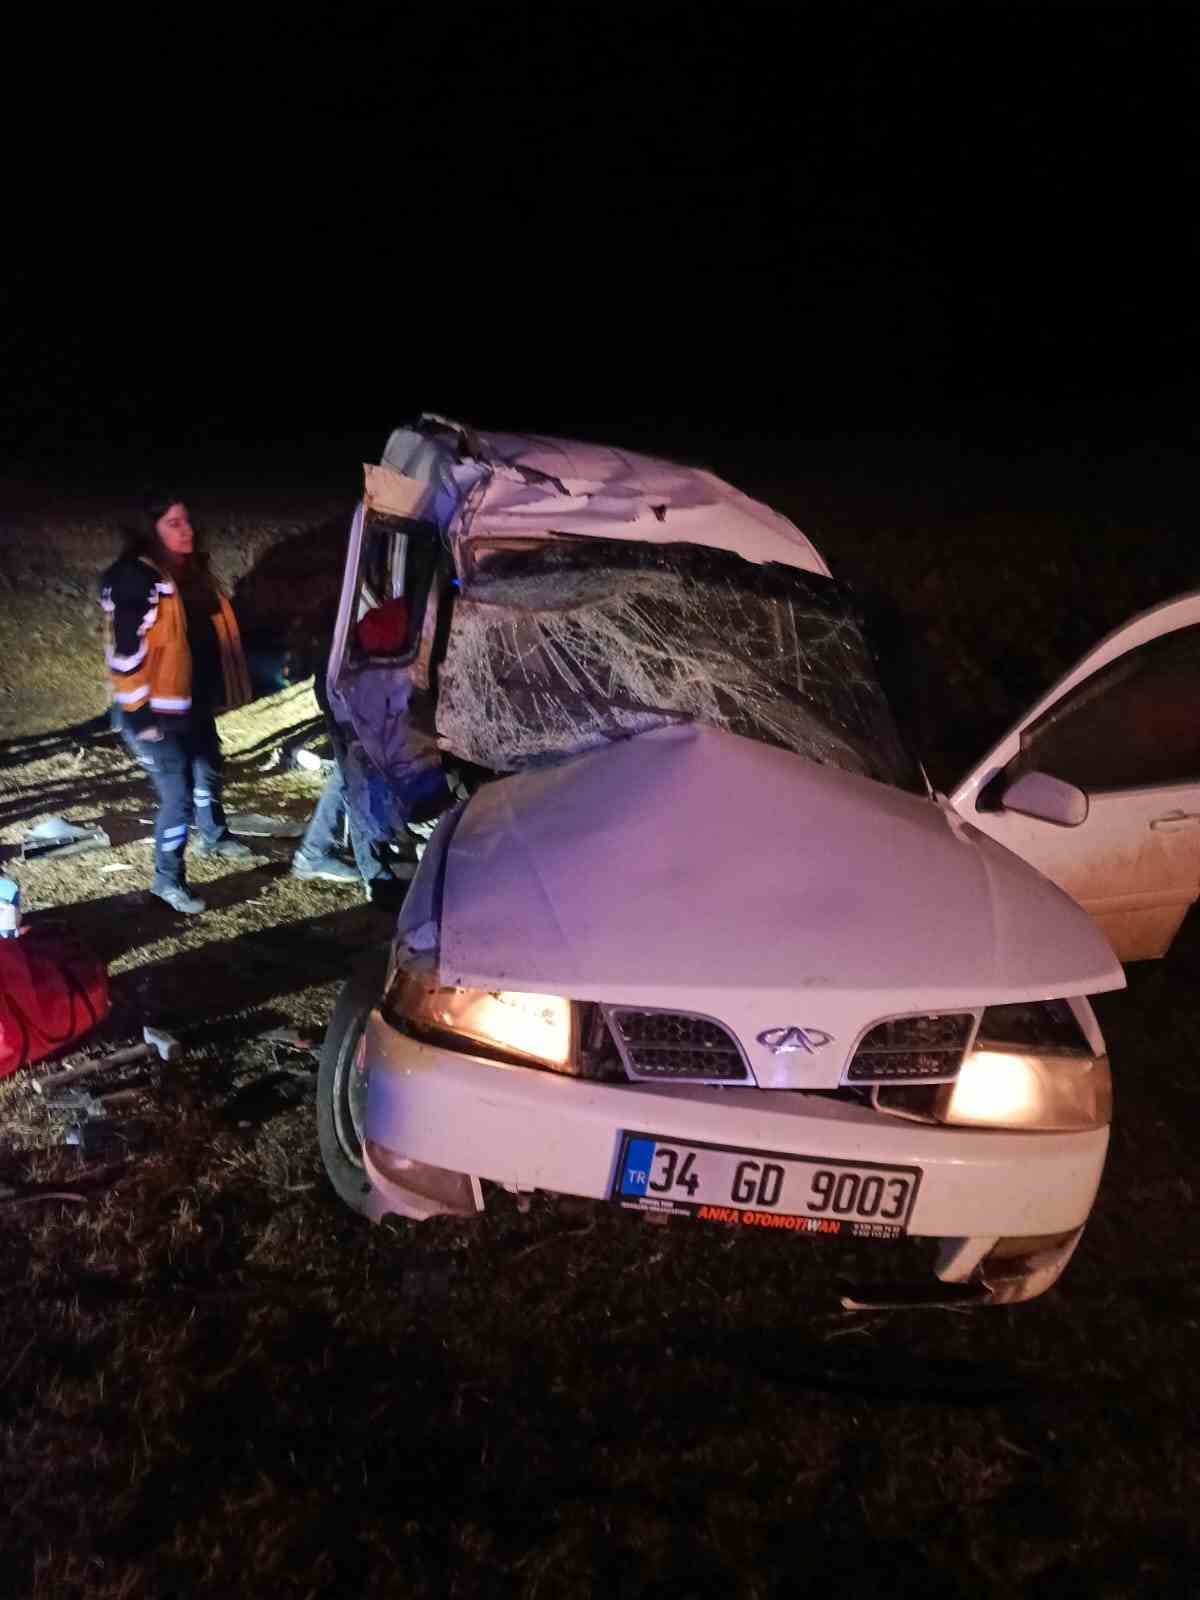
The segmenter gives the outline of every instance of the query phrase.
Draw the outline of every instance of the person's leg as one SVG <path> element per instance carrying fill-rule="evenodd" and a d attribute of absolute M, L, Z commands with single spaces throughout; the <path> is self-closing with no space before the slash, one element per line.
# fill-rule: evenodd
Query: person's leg
<path fill-rule="evenodd" d="M 327 725 L 338 778 L 341 812 L 345 819 L 352 853 L 360 875 L 365 885 L 386 874 L 373 847 L 371 835 L 364 823 L 346 781 L 345 765 L 349 749 L 350 741 L 334 719 L 328 717 Z"/>
<path fill-rule="evenodd" d="M 188 738 L 196 825 L 201 841 L 212 846 L 227 835 L 226 818 L 221 804 L 223 759 L 214 718 L 210 716 L 198 717 Z"/>
<path fill-rule="evenodd" d="M 292 870 L 294 876 L 306 879 L 317 878 L 344 884 L 357 883 L 358 873 L 334 854 L 344 807 L 344 781 L 340 766 L 336 761 L 326 781 L 306 831 L 294 856 Z"/>
<path fill-rule="evenodd" d="M 155 788 L 159 802 L 154 828 L 154 891 L 185 887 L 184 852 L 192 816 L 192 802 L 189 759 L 183 743 L 177 735 L 165 734 L 158 740 L 139 739 L 127 730 L 122 730 L 125 741 L 131 753 L 150 778 Z"/>
<path fill-rule="evenodd" d="M 375 767 L 360 742 L 354 741 L 347 746 L 343 767 L 345 786 L 345 804 L 352 849 L 361 875 L 371 892 L 378 884 L 388 888 L 396 883 L 391 864 L 396 852 L 398 829 L 402 834 L 403 812 L 398 806 L 398 796 L 394 788 Z"/>
<path fill-rule="evenodd" d="M 296 852 L 297 856 L 311 862 L 318 860 L 333 853 L 337 843 L 344 806 L 344 782 L 340 766 L 335 762 L 329 773 L 305 833 Z"/>
<path fill-rule="evenodd" d="M 249 857 L 252 853 L 249 847 L 234 839 L 229 833 L 222 801 L 224 760 L 214 716 L 201 714 L 196 719 L 187 741 L 191 760 L 192 797 L 202 853 L 233 858 Z"/>
<path fill-rule="evenodd" d="M 381 864 L 374 851 L 356 810 L 352 805 L 347 804 L 345 809 L 352 852 L 360 875 L 367 886 L 377 879 L 390 877 L 388 870 Z"/>

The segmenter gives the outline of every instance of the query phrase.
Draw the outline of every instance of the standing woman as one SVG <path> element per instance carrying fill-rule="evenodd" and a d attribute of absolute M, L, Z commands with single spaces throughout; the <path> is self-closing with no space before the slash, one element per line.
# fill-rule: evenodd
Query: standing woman
<path fill-rule="evenodd" d="M 166 494 L 145 499 L 141 528 L 121 556 L 101 577 L 101 604 L 108 618 L 107 661 L 122 734 L 131 752 L 152 778 L 160 802 L 155 822 L 153 893 L 182 914 L 200 914 L 206 906 L 187 886 L 184 855 L 190 825 L 196 822 L 201 853 L 227 858 L 248 858 L 252 851 L 229 835 L 221 800 L 223 760 L 215 720 L 217 712 L 245 704 L 250 698 L 249 678 L 232 607 L 211 576 L 205 558 L 197 552 L 186 505 L 177 496 Z"/>

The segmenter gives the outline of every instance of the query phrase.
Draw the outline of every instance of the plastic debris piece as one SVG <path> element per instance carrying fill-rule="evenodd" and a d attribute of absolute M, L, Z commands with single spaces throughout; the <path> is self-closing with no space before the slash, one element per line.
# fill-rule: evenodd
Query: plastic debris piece
<path fill-rule="evenodd" d="M 98 827 L 81 827 L 56 816 L 37 824 L 22 840 L 22 858 L 26 860 L 71 855 L 94 849 L 111 847 L 111 840 L 105 829 Z"/>
<path fill-rule="evenodd" d="M 87 1088 L 71 1088 L 70 1086 L 43 1092 L 43 1098 L 49 1108 L 56 1112 L 73 1112 L 94 1115 L 100 1114 L 101 1109 L 99 1100 L 88 1092 Z"/>
<path fill-rule="evenodd" d="M 88 1196 L 77 1192 L 59 1190 L 52 1187 L 40 1188 L 36 1186 L 20 1191 L 10 1186 L 0 1186 L 0 1204 L 10 1204 L 19 1205 L 42 1201 L 67 1201 L 85 1203 Z"/>
<path fill-rule="evenodd" d="M 227 816 L 227 826 L 232 834 L 256 837 L 283 837 L 288 838 L 301 837 L 305 831 L 305 824 L 286 818 L 270 817 L 255 813 L 240 813 Z"/>
<path fill-rule="evenodd" d="M 264 1041 L 280 1045 L 306 1053 L 315 1053 L 320 1051 L 322 1040 L 302 1035 L 297 1028 L 285 1026 L 268 1030 L 263 1036 Z"/>
<path fill-rule="evenodd" d="M 105 1118 L 92 1118 L 67 1131 L 65 1143 L 79 1147 L 82 1155 L 88 1159 L 122 1157 L 132 1151 L 140 1149 L 146 1144 L 147 1124 L 139 1119 L 117 1120 Z"/>
<path fill-rule="evenodd" d="M 79 838 L 85 832 L 61 817 L 53 816 L 34 826 L 27 835 L 28 839 L 37 841 L 50 840 L 64 842 Z"/>

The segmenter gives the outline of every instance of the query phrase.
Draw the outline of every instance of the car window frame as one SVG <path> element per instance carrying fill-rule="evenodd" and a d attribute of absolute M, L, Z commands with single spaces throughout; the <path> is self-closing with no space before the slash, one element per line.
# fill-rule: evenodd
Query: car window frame
<path fill-rule="evenodd" d="M 1069 768 L 1051 753 L 1049 759 L 1038 743 L 1098 699 L 1102 699 L 1137 677 L 1150 654 L 1161 656 L 1178 647 L 1182 639 L 1190 639 L 1200 669 L 1200 621 L 1145 639 L 1096 669 L 1047 707 L 1043 714 L 1021 730 L 1019 754 L 1008 768 L 1008 778 L 1036 769 L 1075 785 L 1090 795 L 1126 795 L 1161 788 L 1181 787 L 1200 783 L 1200 738 L 1197 742 L 1194 767 L 1168 776 L 1146 776 L 1145 771 L 1121 777 L 1118 781 L 1097 782 Z"/>

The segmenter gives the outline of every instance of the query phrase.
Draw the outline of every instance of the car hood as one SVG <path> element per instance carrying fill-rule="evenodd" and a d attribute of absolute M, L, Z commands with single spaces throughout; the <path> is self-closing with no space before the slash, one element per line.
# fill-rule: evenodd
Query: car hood
<path fill-rule="evenodd" d="M 617 1004 L 690 1010 L 718 1018 L 737 1033 L 761 1086 L 832 1087 L 864 1028 L 883 1017 L 1092 993 L 1123 986 L 1125 975 L 1105 939 L 1085 913 L 1049 881 L 937 803 L 720 730 L 686 724 L 657 730 L 540 770 L 530 770 L 486 786 L 468 803 L 448 843 L 442 898 L 440 964 L 443 981 L 474 987 L 525 989 Z M 774 1056 L 757 1035 L 785 1026 L 829 1035 L 829 1044 L 809 1054 Z"/>

